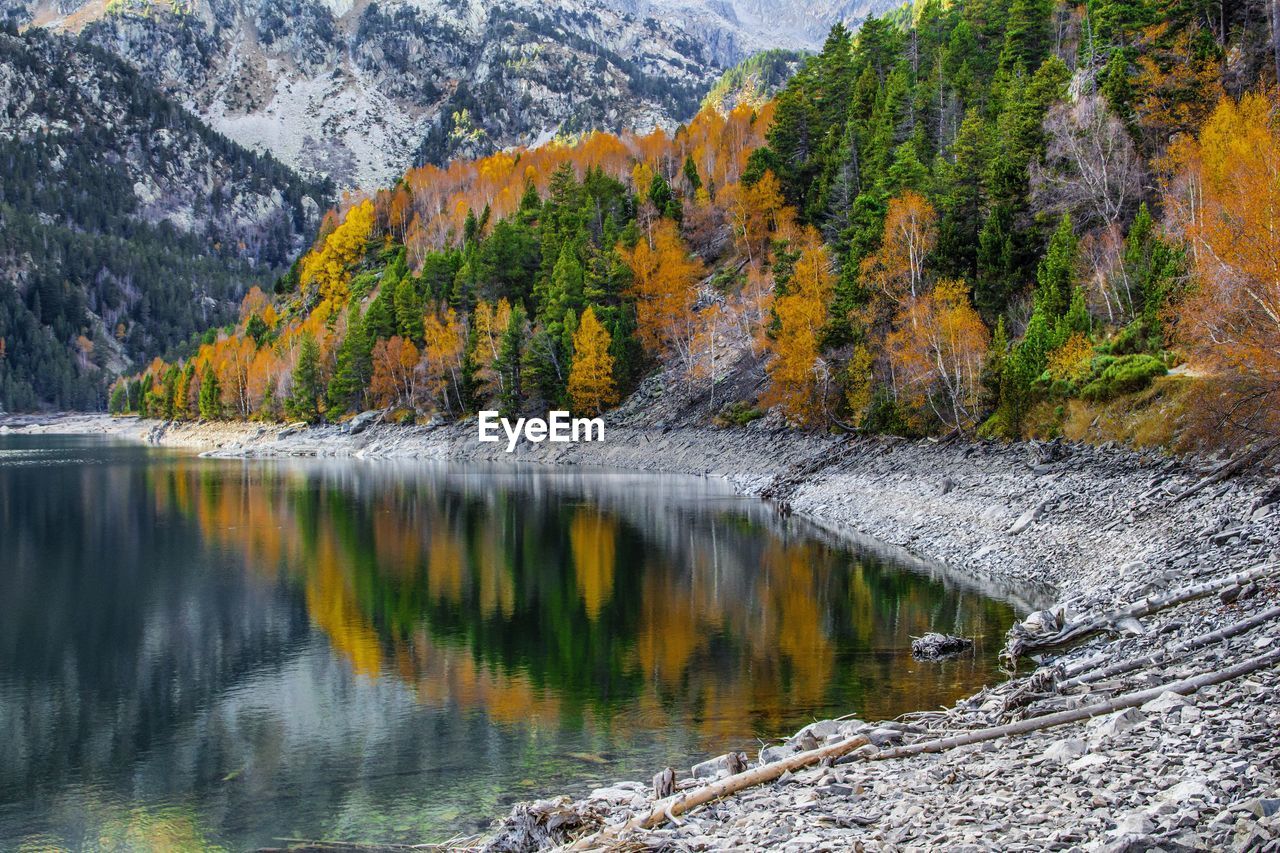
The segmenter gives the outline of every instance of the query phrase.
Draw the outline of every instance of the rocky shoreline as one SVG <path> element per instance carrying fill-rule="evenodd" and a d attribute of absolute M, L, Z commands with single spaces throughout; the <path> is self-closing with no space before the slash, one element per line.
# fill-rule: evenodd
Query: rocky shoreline
<path fill-rule="evenodd" d="M 874 742 L 838 762 L 805 769 L 606 844 L 677 849 L 1109 849 L 1280 849 L 1280 704 L 1274 701 L 1280 670 L 1272 665 L 1182 697 L 1172 694 L 1086 722 L 925 754 L 888 759 L 883 750 L 1075 708 L 1227 667 L 1280 648 L 1280 618 L 1263 618 L 1230 638 L 1197 646 L 1191 641 L 1280 606 L 1280 569 L 1261 568 L 1253 578 L 1136 618 L 1113 620 L 1066 646 L 1046 648 L 1041 668 L 942 710 L 929 709 L 890 724 L 848 720 L 819 722 L 746 762 L 751 766 L 858 735 Z M 622 412 L 600 444 L 522 445 L 510 456 L 501 444 L 479 444 L 473 424 L 409 427 L 378 425 L 376 417 L 323 428 L 229 423 L 171 425 L 93 415 L 0 420 L 0 432 L 102 434 L 229 457 L 328 455 L 599 465 L 723 477 L 744 494 L 761 495 L 840 534 L 874 541 L 976 581 L 1021 594 L 1024 610 L 1054 605 L 1032 617 L 1028 630 L 1052 628 L 1277 561 L 1280 541 L 1280 489 L 1273 479 L 1247 473 L 1203 486 L 1204 466 L 1155 454 L 1059 443 L 1007 445 L 799 435 L 765 419 L 737 429 L 648 425 Z M 555 843 L 651 809 L 654 795 L 647 780 L 615 784 L 573 804 L 563 798 L 517 809 L 491 841 L 500 850 Z M 691 790 L 737 767 L 735 756 L 696 769 L 676 768 L 675 790 Z M 1096 677 L 1136 660 L 1151 662 L 1113 676 Z"/>

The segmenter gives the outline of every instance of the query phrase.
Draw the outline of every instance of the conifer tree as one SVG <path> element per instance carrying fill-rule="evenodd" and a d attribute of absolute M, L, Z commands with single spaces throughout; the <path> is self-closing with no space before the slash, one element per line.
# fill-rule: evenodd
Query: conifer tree
<path fill-rule="evenodd" d="M 305 333 L 300 340 L 297 360 L 291 375 L 291 388 L 285 403 L 285 410 L 289 417 L 309 423 L 317 423 L 320 419 L 321 413 L 319 404 L 324 391 L 321 372 L 319 348 L 313 336 Z"/>
<path fill-rule="evenodd" d="M 612 340 L 609 332 L 598 320 L 592 307 L 588 306 L 583 312 L 578 328 L 573 337 L 573 362 L 568 381 L 568 392 L 575 411 L 584 414 L 598 414 L 619 400 L 614 377 L 614 359 L 611 353 Z"/>
<path fill-rule="evenodd" d="M 423 308 L 421 300 L 412 279 L 407 276 L 400 280 L 395 289 L 394 299 L 397 330 L 400 336 L 421 346 L 423 340 Z"/>
<path fill-rule="evenodd" d="M 205 366 L 201 382 L 198 403 L 200 418 L 207 420 L 215 420 L 221 418 L 222 414 L 221 391 L 216 372 L 211 366 Z"/>

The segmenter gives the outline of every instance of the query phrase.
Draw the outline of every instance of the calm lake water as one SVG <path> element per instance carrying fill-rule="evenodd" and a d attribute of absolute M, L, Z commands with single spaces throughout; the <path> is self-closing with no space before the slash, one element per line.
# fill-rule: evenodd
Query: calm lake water
<path fill-rule="evenodd" d="M 82 438 L 0 437 L 0 848 L 253 848 L 284 837 L 396 842 L 429 841 L 481 830 L 512 802 L 651 774 L 733 748 L 758 749 L 757 738 L 788 734 L 812 719 L 850 713 L 872 720 L 950 702 L 995 679 L 995 656 L 1014 609 L 978 593 L 882 562 L 710 480 L 596 470 L 434 465 L 396 461 L 216 461 Z M 912 662 L 908 638 L 932 629 L 979 637 L 976 655 L 939 665 Z"/>

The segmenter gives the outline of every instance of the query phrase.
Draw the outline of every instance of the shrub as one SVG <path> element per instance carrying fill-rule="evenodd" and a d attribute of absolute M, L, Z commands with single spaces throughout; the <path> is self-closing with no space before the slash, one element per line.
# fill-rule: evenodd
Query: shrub
<path fill-rule="evenodd" d="M 724 404 L 715 419 L 718 426 L 744 426 L 764 416 L 765 412 L 740 401 Z"/>
<path fill-rule="evenodd" d="M 1095 361 L 1095 379 L 1085 386 L 1080 395 L 1085 399 L 1096 402 L 1108 400 L 1118 395 L 1141 390 L 1149 386 L 1155 377 L 1165 375 L 1168 370 L 1160 359 L 1146 354 L 1119 356 L 1105 356 Z"/>

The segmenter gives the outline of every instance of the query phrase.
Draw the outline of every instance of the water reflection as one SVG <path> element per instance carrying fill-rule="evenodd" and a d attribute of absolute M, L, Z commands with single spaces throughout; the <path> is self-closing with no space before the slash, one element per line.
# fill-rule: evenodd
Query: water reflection
<path fill-rule="evenodd" d="M 950 701 L 990 679 L 997 637 L 1012 617 L 1012 608 L 964 587 L 886 565 L 706 480 L 573 469 L 455 467 L 397 462 L 236 462 L 205 460 L 74 440 L 9 439 L 0 462 L 1 595 L 7 615 L 0 627 L 0 814 L 0 846 L 52 840 L 73 846 L 109 846 L 112 838 L 156 835 L 243 847 L 289 836 L 418 841 L 470 830 L 509 801 L 628 774 L 641 779 L 657 767 L 789 731 L 813 718 L 849 711 L 873 719 Z M 918 666 L 906 654 L 909 637 L 931 629 L 979 636 L 979 654 L 940 666 Z"/>

